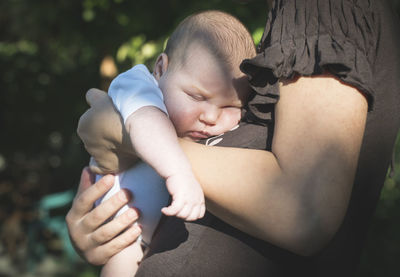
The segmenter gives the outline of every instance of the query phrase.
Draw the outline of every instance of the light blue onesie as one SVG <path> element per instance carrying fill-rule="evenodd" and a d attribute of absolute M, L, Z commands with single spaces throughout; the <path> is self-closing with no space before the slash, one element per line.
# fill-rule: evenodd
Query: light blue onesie
<path fill-rule="evenodd" d="M 133 201 L 128 204 L 140 209 L 140 217 L 138 221 L 142 228 L 142 242 L 148 245 L 151 239 L 161 217 L 161 208 L 168 206 L 169 194 L 166 188 L 164 180 L 157 174 L 155 170 L 145 163 L 139 162 L 136 166 L 116 175 L 114 186 L 105 196 L 96 203 L 98 204 L 106 200 L 117 192 L 122 188 L 130 190 L 134 196 Z M 136 65 L 131 69 L 117 76 L 111 83 L 108 93 L 112 99 L 115 106 L 122 116 L 124 123 L 131 114 L 140 108 L 146 106 L 154 106 L 165 112 L 168 116 L 167 110 L 163 101 L 163 96 L 156 80 L 144 65 Z M 117 214 L 116 217 L 127 210 L 129 206 L 125 205 Z M 103 176 L 96 176 L 97 180 Z"/>

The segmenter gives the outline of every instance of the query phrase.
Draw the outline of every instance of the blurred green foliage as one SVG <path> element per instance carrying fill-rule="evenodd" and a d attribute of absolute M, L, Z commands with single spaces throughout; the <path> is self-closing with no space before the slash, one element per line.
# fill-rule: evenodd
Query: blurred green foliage
<path fill-rule="evenodd" d="M 0 276 L 22 275 L 29 271 L 41 276 L 47 271 L 57 276 L 88 276 L 95 274 L 97 269 L 90 268 L 69 252 L 63 219 L 70 205 L 71 189 L 75 189 L 82 168 L 88 161 L 88 156 L 75 132 L 79 117 L 88 108 L 83 94 L 91 87 L 106 89 L 114 74 L 126 70 L 136 63 L 145 63 L 151 68 L 155 58 L 162 49 L 167 38 L 176 25 L 185 17 L 193 12 L 211 8 L 227 11 L 242 19 L 252 32 L 264 27 L 267 9 L 265 1 L 252 1 L 251 5 L 243 1 L 224 1 L 220 0 L 200 1 L 172 0 L 168 1 L 120 0 L 44 0 L 40 1 L 18 0 L 0 1 L 0 60 L 2 72 L 0 76 L 0 224 Z M 66 265 L 54 267 L 55 263 Z"/>
<path fill-rule="evenodd" d="M 0 85 L 0 276 L 81 276 L 97 276 L 98 269 L 85 264 L 72 252 L 66 236 L 63 219 L 68 208 L 82 168 L 88 161 L 88 157 L 75 132 L 79 117 L 88 108 L 83 95 L 91 86 L 106 89 L 114 74 L 126 70 L 136 63 L 144 63 L 151 68 L 155 58 L 164 46 L 166 40 L 173 29 L 183 18 L 194 12 L 207 9 L 220 9 L 235 15 L 249 28 L 256 42 L 260 41 L 267 14 L 266 0 L 218 0 L 200 1 L 166 0 L 147 1 L 143 0 L 44 0 L 40 1 L 20 0 L 5 0 L 0 2 L 0 62 L 1 66 Z M 387 180 L 370 234 L 369 242 L 364 257 L 360 276 L 399 276 L 400 270 L 396 268 L 396 259 L 399 255 L 400 210 L 399 203 L 400 166 L 398 161 L 396 178 Z M 394 0 L 395 6 L 399 12 L 400 0 Z"/>
<path fill-rule="evenodd" d="M 398 260 L 400 256 L 400 132 L 396 144 L 395 153 L 394 176 L 386 179 L 376 211 L 368 235 L 368 241 L 361 260 L 361 264 L 358 276 L 363 277 L 373 277 L 377 276 L 394 277 L 400 276 L 400 269 L 398 265 Z"/>

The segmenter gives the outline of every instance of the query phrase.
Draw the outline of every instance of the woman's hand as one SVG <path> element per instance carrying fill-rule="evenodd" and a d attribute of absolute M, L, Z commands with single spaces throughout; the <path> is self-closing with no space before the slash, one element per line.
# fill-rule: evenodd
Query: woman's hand
<path fill-rule="evenodd" d="M 141 233 L 140 227 L 132 224 L 140 217 L 136 209 L 131 208 L 121 215 L 105 224 L 104 223 L 124 205 L 128 203 L 130 197 L 127 191 L 122 190 L 109 199 L 93 209 L 95 201 L 103 195 L 113 186 L 114 178 L 112 175 L 107 175 L 94 184 L 94 177 L 87 167 L 82 172 L 78 191 L 75 197 L 71 208 L 66 217 L 66 220 L 72 244 L 81 257 L 90 263 L 96 265 L 100 265 L 104 264 L 114 255 L 135 241 Z"/>
<path fill-rule="evenodd" d="M 121 116 L 115 108 L 111 100 L 105 92 L 95 89 L 90 89 L 86 95 L 86 100 L 91 107 L 82 115 L 79 121 L 77 132 L 84 144 L 87 151 L 92 157 L 90 165 L 90 170 L 94 173 L 99 174 L 103 174 L 120 172 L 133 166 L 138 160 L 132 148 L 129 136 L 123 125 Z"/>

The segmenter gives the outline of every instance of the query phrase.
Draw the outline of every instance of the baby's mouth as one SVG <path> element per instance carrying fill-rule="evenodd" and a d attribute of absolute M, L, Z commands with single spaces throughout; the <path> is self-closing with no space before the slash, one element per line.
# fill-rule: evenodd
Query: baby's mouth
<path fill-rule="evenodd" d="M 208 132 L 200 131 L 191 131 L 189 132 L 188 133 L 188 137 L 189 137 L 194 140 L 196 141 L 199 140 L 204 139 L 210 137 L 210 134 L 206 133 Z"/>

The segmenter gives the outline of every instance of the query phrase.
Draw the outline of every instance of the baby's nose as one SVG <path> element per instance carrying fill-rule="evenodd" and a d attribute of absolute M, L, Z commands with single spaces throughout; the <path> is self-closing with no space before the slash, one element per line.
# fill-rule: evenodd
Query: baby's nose
<path fill-rule="evenodd" d="M 219 108 L 215 107 L 208 107 L 200 116 L 200 121 L 201 121 L 208 125 L 215 125 L 220 115 L 221 110 Z"/>

